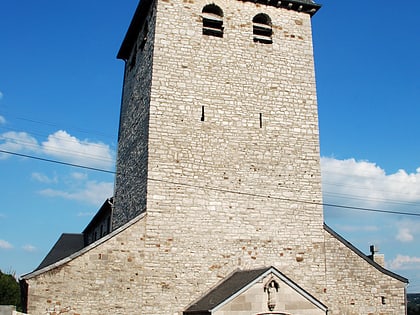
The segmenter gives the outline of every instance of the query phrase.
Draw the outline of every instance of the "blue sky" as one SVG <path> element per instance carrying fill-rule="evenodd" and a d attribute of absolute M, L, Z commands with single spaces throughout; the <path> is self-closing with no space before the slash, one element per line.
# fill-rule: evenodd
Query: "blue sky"
<path fill-rule="evenodd" d="M 318 95 L 324 203 L 420 214 L 420 143 L 419 139 L 420 99 L 420 26 L 415 10 L 390 0 L 354 2 L 325 0 L 322 8 L 312 19 Z M 89 1 L 16 0 L 1 2 L 0 10 L 0 149 L 18 153 L 114 171 L 123 69 L 123 63 L 115 57 L 137 4 L 137 0 L 111 1 Z M 112 196 L 114 175 L 56 164 L 0 153 L 0 186 L 2 193 L 0 212 L 0 270 L 24 274 L 35 269 L 63 232 L 81 232 L 107 197 Z M 379 213 L 325 206 L 325 222 L 366 254 L 371 244 L 376 244 L 385 256 L 387 268 L 410 279 L 409 292 L 420 292 L 420 217 Z"/>

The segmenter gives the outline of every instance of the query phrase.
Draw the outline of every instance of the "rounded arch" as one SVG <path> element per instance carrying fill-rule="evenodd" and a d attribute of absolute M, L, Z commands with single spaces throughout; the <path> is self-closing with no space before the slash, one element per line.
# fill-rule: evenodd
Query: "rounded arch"
<path fill-rule="evenodd" d="M 215 36 L 218 37 L 223 37 L 223 11 L 220 7 L 213 3 L 207 5 L 203 7 L 202 11 L 203 27 L 203 35 Z"/>
<path fill-rule="evenodd" d="M 255 15 L 252 21 L 253 23 L 253 38 L 254 42 L 257 42 L 267 44 L 272 44 L 272 23 L 271 19 L 268 15 L 264 13 L 260 13 L 260 14 Z"/>
<path fill-rule="evenodd" d="M 203 7 L 202 12 L 203 13 L 212 14 L 220 17 L 223 18 L 223 11 L 220 7 L 213 3 L 211 4 L 209 4 Z"/>
<path fill-rule="evenodd" d="M 271 19 L 267 14 L 263 13 L 260 13 L 255 16 L 254 17 L 252 21 L 254 23 L 262 24 L 271 26 L 272 24 Z"/>

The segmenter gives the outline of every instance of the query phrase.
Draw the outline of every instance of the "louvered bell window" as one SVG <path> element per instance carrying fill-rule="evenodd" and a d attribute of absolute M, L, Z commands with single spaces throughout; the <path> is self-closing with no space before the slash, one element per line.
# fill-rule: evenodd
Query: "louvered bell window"
<path fill-rule="evenodd" d="M 203 35 L 213 36 L 218 37 L 223 37 L 223 11 L 217 5 L 213 4 L 209 4 L 204 7 L 202 11 L 203 25 Z"/>
<path fill-rule="evenodd" d="M 253 19 L 253 38 L 254 42 L 257 42 L 265 44 L 272 44 L 272 33 L 273 35 L 271 20 L 269 16 L 265 14 L 257 14 Z"/>

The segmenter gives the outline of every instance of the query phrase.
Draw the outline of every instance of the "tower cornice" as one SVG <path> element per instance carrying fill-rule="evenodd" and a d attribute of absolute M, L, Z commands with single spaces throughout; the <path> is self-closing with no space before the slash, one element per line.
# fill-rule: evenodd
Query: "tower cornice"
<path fill-rule="evenodd" d="M 291 10 L 310 14 L 312 17 L 321 7 L 321 5 L 314 2 L 315 1 L 309 0 L 240 0 L 242 1 L 253 2 L 276 7 L 281 8 L 285 8 Z"/>

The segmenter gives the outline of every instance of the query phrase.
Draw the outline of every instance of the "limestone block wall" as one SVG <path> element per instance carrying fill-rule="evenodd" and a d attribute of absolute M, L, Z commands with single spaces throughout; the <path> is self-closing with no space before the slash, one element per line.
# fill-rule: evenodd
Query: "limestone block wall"
<path fill-rule="evenodd" d="M 121 314 L 157 314 L 157 307 L 164 309 L 161 313 L 181 315 L 183 310 L 198 297 L 205 293 L 205 287 L 214 287 L 223 279 L 227 264 L 224 260 L 228 254 L 225 249 L 219 251 L 220 261 L 218 265 L 204 262 L 208 254 L 203 249 L 194 247 L 193 239 L 190 243 L 189 253 L 182 250 L 174 238 L 168 238 L 163 244 L 155 244 L 155 247 L 173 258 L 173 251 L 188 254 L 191 261 L 184 261 L 186 268 L 181 269 L 176 261 L 167 261 L 165 265 L 154 264 L 154 268 L 146 270 L 145 265 L 150 267 L 151 263 L 145 263 L 145 252 L 147 215 L 143 215 L 134 223 L 122 228 L 87 248 L 73 259 L 28 277 L 29 293 L 29 314 L 52 314 L 62 311 L 72 315 Z M 327 260 L 324 267 L 325 279 L 318 283 L 323 286 L 322 293 L 307 291 L 328 306 L 330 314 L 356 315 L 361 314 L 405 315 L 404 299 L 405 295 L 404 284 L 396 279 L 386 275 L 362 259 L 344 244 L 327 231 L 324 231 L 325 241 L 317 245 L 325 249 L 326 255 L 319 258 Z M 267 245 L 275 242 L 273 238 L 262 244 L 253 240 L 244 238 L 243 242 L 244 246 L 234 258 L 243 261 L 242 266 L 244 270 L 258 261 L 260 265 L 266 265 L 275 260 L 279 261 L 279 269 L 286 274 L 294 274 L 293 269 L 301 271 L 311 266 L 315 262 L 304 262 L 309 259 L 307 253 L 294 254 L 293 250 L 281 247 L 278 243 L 272 246 Z M 236 310 L 251 315 L 254 308 L 261 308 L 263 288 L 258 286 L 253 292 L 248 292 L 219 311 L 228 313 Z M 318 314 L 319 311 L 297 301 L 296 296 L 287 298 L 289 311 L 294 315 L 300 306 L 299 314 Z M 284 294 L 291 294 L 286 287 L 282 287 L 278 300 L 278 309 L 285 309 Z M 152 281 L 148 274 L 160 273 L 163 277 L 160 282 Z M 197 256 L 203 257 L 202 269 L 196 265 L 193 258 Z M 176 303 L 170 312 L 166 310 L 172 303 Z M 313 269 L 314 276 L 323 271 Z M 190 289 L 190 295 L 186 295 L 184 287 Z M 179 268 L 171 275 L 170 268 Z M 153 294 L 156 288 L 161 292 L 157 295 Z"/>
<path fill-rule="evenodd" d="M 284 224 L 280 211 L 276 211 L 279 215 L 276 219 L 271 213 L 275 205 L 269 204 L 262 198 L 251 198 L 241 202 L 236 200 L 227 201 L 227 195 L 209 190 L 195 193 L 195 197 L 191 198 L 184 197 L 193 193 L 181 186 L 166 185 L 165 190 L 177 192 L 177 196 L 149 196 L 149 203 L 154 203 L 154 209 L 148 213 L 148 221 L 145 254 L 144 303 L 142 307 L 142 314 L 155 314 L 159 311 L 168 314 L 178 314 L 191 303 L 217 284 L 222 279 L 238 268 L 249 269 L 265 266 L 274 266 L 315 295 L 322 297 L 326 282 L 322 239 L 317 238 L 316 234 L 309 236 L 311 228 L 306 229 L 290 222 Z M 269 209 L 249 209 L 245 206 L 260 202 Z M 296 220 L 303 216 L 296 215 Z"/>
<path fill-rule="evenodd" d="M 268 301 L 267 294 L 264 289 L 264 283 L 261 281 L 256 284 L 243 293 L 239 295 L 215 311 L 213 315 L 240 315 L 271 314 L 268 310 L 267 301 Z M 325 315 L 325 311 L 318 308 L 293 289 L 281 281 L 278 281 L 279 286 L 277 290 L 273 293 L 274 297 L 273 299 L 274 303 L 273 312 L 290 314 L 309 315 Z"/>
<path fill-rule="evenodd" d="M 29 286 L 28 293 L 28 313 L 33 315 L 50 314 L 88 315 L 111 314 L 139 314 L 139 305 L 143 303 L 142 299 L 141 284 L 144 274 L 143 260 L 144 256 L 143 246 L 145 235 L 145 224 L 146 218 L 140 218 L 135 224 L 107 236 L 86 248 L 73 259 L 29 276 L 26 280 Z"/>
<path fill-rule="evenodd" d="M 404 282 L 398 280 L 390 276 L 385 274 L 364 260 L 347 246 L 336 238 L 326 230 L 325 233 L 326 265 L 326 275 L 327 279 L 326 290 L 326 294 L 327 298 L 325 302 L 329 307 L 329 314 L 334 315 L 346 315 L 372 314 L 390 315 L 395 314 L 406 315 L 406 309 L 405 300 L 406 294 Z"/>
<path fill-rule="evenodd" d="M 149 125 L 147 207 L 148 219 L 145 255 L 144 303 L 141 314 L 176 314 L 236 268 L 251 268 L 273 265 L 314 294 L 322 295 L 325 284 L 325 262 L 322 245 L 323 239 L 317 112 L 310 18 L 307 14 L 241 1 L 215 1 L 223 11 L 224 31 L 223 38 L 203 36 L 201 12 L 207 1 L 172 1 L 160 1 L 157 6 Z M 266 45 L 253 42 L 252 19 L 261 12 L 270 16 L 273 26 L 273 44 Z"/>

